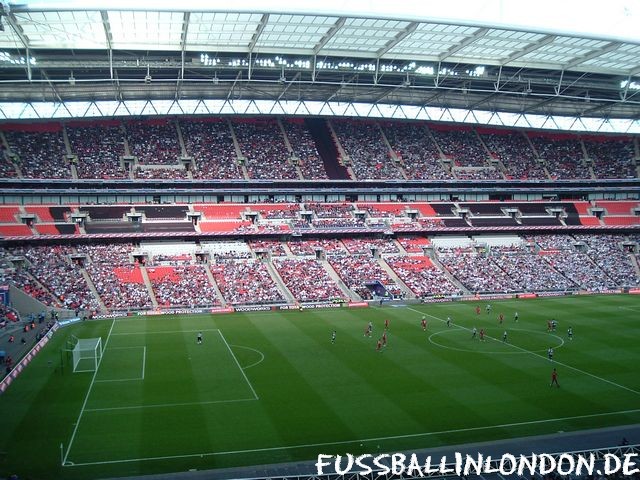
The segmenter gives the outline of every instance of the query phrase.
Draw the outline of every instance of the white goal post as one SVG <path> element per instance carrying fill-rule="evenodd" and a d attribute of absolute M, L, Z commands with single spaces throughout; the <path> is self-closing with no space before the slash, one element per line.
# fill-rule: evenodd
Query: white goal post
<path fill-rule="evenodd" d="M 101 338 L 78 339 L 72 350 L 73 358 L 73 372 L 92 372 L 96 371 L 100 362 L 103 352 Z"/>

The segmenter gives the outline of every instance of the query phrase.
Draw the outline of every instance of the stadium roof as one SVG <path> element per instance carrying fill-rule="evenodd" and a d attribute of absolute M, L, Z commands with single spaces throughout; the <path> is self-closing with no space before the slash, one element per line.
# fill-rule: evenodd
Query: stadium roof
<path fill-rule="evenodd" d="M 79 2 L 38 2 L 5 5 L 0 34 L 0 102 L 42 102 L 126 100 L 177 100 L 200 99 L 384 103 L 428 107 L 585 117 L 640 119 L 640 37 L 637 29 L 638 13 L 622 1 L 607 2 L 608 11 L 623 12 L 621 17 L 606 17 L 603 12 L 589 12 L 597 21 L 589 27 L 584 8 L 572 1 L 548 11 L 539 3 L 535 12 L 526 12 L 529 17 L 552 16 L 555 22 L 546 27 L 511 16 L 503 2 L 455 2 L 459 10 L 469 5 L 468 18 L 452 18 L 440 7 L 433 7 L 432 17 L 421 7 L 404 2 L 354 2 L 348 11 L 336 9 L 337 0 L 324 1 L 323 7 L 270 2 L 268 7 L 256 2 L 219 3 L 186 1 L 165 9 L 148 8 L 152 2 L 139 2 L 137 8 L 125 8 L 133 2 L 111 1 L 109 8 L 90 0 Z M 568 31 L 569 26 L 578 24 L 583 31 Z"/>

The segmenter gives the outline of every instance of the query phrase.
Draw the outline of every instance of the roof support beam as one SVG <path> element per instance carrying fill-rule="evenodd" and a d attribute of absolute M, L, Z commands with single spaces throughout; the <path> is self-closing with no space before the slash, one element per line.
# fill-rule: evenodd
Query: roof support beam
<path fill-rule="evenodd" d="M 632 69 L 628 72 L 628 76 L 631 77 L 635 76 L 640 75 L 640 65 Z"/>
<path fill-rule="evenodd" d="M 121 102 L 125 101 L 124 100 L 119 79 L 117 72 L 117 70 L 114 70 L 114 79 L 116 88 L 117 100 Z"/>
<path fill-rule="evenodd" d="M 610 42 L 610 43 L 583 56 L 575 59 L 562 66 L 562 70 L 567 70 L 579 65 L 585 62 L 615 50 L 619 48 L 622 44 L 618 42 Z"/>
<path fill-rule="evenodd" d="M 254 34 L 253 35 L 248 47 L 248 51 L 251 55 L 264 29 L 268 22 L 270 14 L 263 14 L 261 18 Z"/>
<path fill-rule="evenodd" d="M 291 81 L 287 83 L 277 99 L 279 102 L 286 93 L 290 87 L 292 85 L 300 78 L 301 74 L 301 72 L 297 72 L 296 74 Z"/>
<path fill-rule="evenodd" d="M 337 89 L 324 101 L 328 102 L 340 94 L 341 90 L 349 84 L 358 77 L 358 74 L 354 74 L 346 81 L 343 80 L 339 85 Z"/>
<path fill-rule="evenodd" d="M 190 18 L 190 12 L 185 12 L 183 15 L 183 22 L 182 27 L 180 49 L 181 47 L 181 71 L 180 78 L 183 79 L 184 77 L 185 55 L 186 44 Z"/>
<path fill-rule="evenodd" d="M 602 103 L 584 111 L 583 114 L 585 116 L 590 116 L 594 113 L 602 110 L 606 110 L 608 108 L 612 108 L 617 105 L 623 104 L 630 100 L 633 96 L 640 95 L 640 91 L 636 91 L 631 94 L 626 96 L 620 101 L 613 102 L 609 103 Z"/>
<path fill-rule="evenodd" d="M 242 74 L 242 70 L 239 70 L 237 74 L 235 79 L 230 87 L 226 97 L 226 101 L 229 101 L 234 90 L 236 85 L 241 78 Z"/>
<path fill-rule="evenodd" d="M 485 35 L 490 30 L 487 28 L 481 28 L 458 44 L 454 45 L 444 52 L 438 57 L 438 61 L 441 62 L 474 42 Z"/>
<path fill-rule="evenodd" d="M 387 44 L 376 52 L 376 60 L 378 60 L 401 42 L 415 31 L 420 24 L 417 22 L 411 22 L 403 29 L 390 40 Z"/>
<path fill-rule="evenodd" d="M 551 43 L 556 39 L 556 35 L 546 35 L 546 36 L 537 41 L 525 48 L 521 50 L 515 52 L 506 58 L 502 59 L 501 64 L 506 65 L 542 47 Z"/>
<path fill-rule="evenodd" d="M 110 74 L 110 78 L 113 79 L 113 53 L 112 40 L 113 38 L 110 26 L 108 15 L 107 11 L 100 11 L 102 21 L 105 34 L 106 41 L 108 49 L 109 56 Z"/>
<path fill-rule="evenodd" d="M 19 25 L 15 16 L 13 13 L 9 13 L 6 17 L 7 21 L 11 27 L 14 31 L 16 35 L 20 40 L 26 50 L 26 67 L 28 80 L 31 81 L 32 79 L 31 63 L 30 52 L 30 43 L 29 39 L 24 32 L 21 26 Z"/>
<path fill-rule="evenodd" d="M 313 49 L 313 56 L 317 55 L 331 39 L 342 27 L 346 21 L 346 17 L 340 17 L 336 22 L 325 34 L 318 42 Z"/>
<path fill-rule="evenodd" d="M 41 69 L 41 73 L 42 75 L 49 85 L 54 94 L 59 103 L 64 103 L 58 91 L 53 83 L 44 69 Z"/>
<path fill-rule="evenodd" d="M 184 79 L 185 57 L 185 51 L 186 47 L 188 30 L 190 17 L 190 12 L 184 12 L 183 17 L 183 21 L 182 26 L 180 47 L 181 53 L 181 65 L 179 78 L 176 81 L 176 88 L 174 97 L 177 101 L 180 96 L 180 91 L 183 79 Z"/>

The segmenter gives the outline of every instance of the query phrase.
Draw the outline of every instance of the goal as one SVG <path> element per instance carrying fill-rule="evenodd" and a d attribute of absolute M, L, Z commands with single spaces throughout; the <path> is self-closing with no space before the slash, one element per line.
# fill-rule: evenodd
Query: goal
<path fill-rule="evenodd" d="M 100 362 L 102 355 L 102 345 L 101 338 L 78 339 L 72 350 L 73 358 L 73 372 L 91 372 L 96 371 Z"/>

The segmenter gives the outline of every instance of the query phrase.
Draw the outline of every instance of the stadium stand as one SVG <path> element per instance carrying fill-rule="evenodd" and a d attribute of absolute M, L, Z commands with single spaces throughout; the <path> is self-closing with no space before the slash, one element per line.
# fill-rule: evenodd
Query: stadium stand
<path fill-rule="evenodd" d="M 632 178 L 637 176 L 634 159 L 635 155 L 633 141 L 631 138 L 619 137 L 608 137 L 586 136 L 583 140 L 588 157 L 593 163 L 593 170 L 597 178 L 605 179 L 608 178 Z"/>
<path fill-rule="evenodd" d="M 528 140 L 521 132 L 509 130 L 485 128 L 478 127 L 477 130 L 482 140 L 485 144 L 491 155 L 495 160 L 499 160 L 505 166 L 507 178 L 520 179 L 546 179 L 548 178 L 542 164 L 535 158 L 535 154 L 530 145 Z"/>
<path fill-rule="evenodd" d="M 357 179 L 403 179 L 402 172 L 392 163 L 390 150 L 385 143 L 379 126 L 372 122 L 355 122 L 348 120 L 336 120 L 332 122 L 339 141 L 350 160 L 352 169 Z"/>
<path fill-rule="evenodd" d="M 440 269 L 436 268 L 430 259 L 422 255 L 416 255 L 414 256 L 392 256 L 385 259 L 388 264 L 398 276 L 410 289 L 416 296 L 424 298 L 429 297 L 455 294 L 459 292 L 459 288 L 450 281 Z"/>
<path fill-rule="evenodd" d="M 469 128 L 446 125 L 442 125 L 430 124 L 429 127 L 435 139 L 437 144 L 445 156 L 453 162 L 454 166 L 461 167 L 489 167 L 488 161 L 488 153 L 480 141 L 475 131 Z"/>
<path fill-rule="evenodd" d="M 373 294 L 376 290 L 375 286 L 377 282 L 393 297 L 402 297 L 402 291 L 395 281 L 391 279 L 376 260 L 366 255 L 330 255 L 329 262 L 334 269 L 338 274 L 347 287 L 356 293 L 363 299 L 373 299 Z"/>
<path fill-rule="evenodd" d="M 298 173 L 291 160 L 291 155 L 286 147 L 281 129 L 275 119 L 245 119 L 247 120 L 233 120 L 233 128 L 243 155 L 247 160 L 246 166 L 250 179 L 299 179 Z"/>
<path fill-rule="evenodd" d="M 385 122 L 381 125 L 395 155 L 399 158 L 408 177 L 412 179 L 432 179 L 443 180 L 453 178 L 452 174 L 440 163 L 440 154 L 437 147 L 423 126 L 422 129 L 413 124 Z"/>
<path fill-rule="evenodd" d="M 274 265 L 286 286 L 298 301 L 302 302 L 346 300 L 345 296 L 339 287 L 331 278 L 320 262 L 312 259 L 288 259 L 275 259 Z"/>
<path fill-rule="evenodd" d="M 7 140 L 11 152 L 18 157 L 13 161 L 19 166 L 23 177 L 38 179 L 72 179 L 71 171 L 66 157 L 67 153 L 62 134 L 62 126 L 58 124 L 45 124 L 29 124 L 3 125 L 4 134 Z"/>
<path fill-rule="evenodd" d="M 195 169 L 192 173 L 194 179 L 242 179 L 243 175 L 239 167 L 230 128 L 224 119 L 213 118 L 209 119 L 181 119 L 179 124 L 184 141 L 187 155 L 195 161 Z"/>
<path fill-rule="evenodd" d="M 126 122 L 125 124 L 129 146 L 132 155 L 137 158 L 138 163 L 144 165 L 177 165 L 181 152 L 175 125 L 172 121 L 162 118 L 157 119 L 139 120 Z"/>
<path fill-rule="evenodd" d="M 154 294 L 159 306 L 164 308 L 179 307 L 215 306 L 221 303 L 217 295 L 206 274 L 204 267 L 200 265 L 183 265 L 181 266 L 160 266 L 146 267 L 149 280 L 153 288 Z"/>
<path fill-rule="evenodd" d="M 288 119 L 282 123 L 293 152 L 293 153 L 298 160 L 300 169 L 304 178 L 310 180 L 320 180 L 328 178 L 324 165 L 313 139 L 302 120 L 296 119 Z"/>
<path fill-rule="evenodd" d="M 592 178 L 589 170 L 585 163 L 581 143 L 579 139 L 574 135 L 566 134 L 566 135 L 538 132 L 534 133 L 530 132 L 528 134 L 540 158 L 544 160 L 551 177 L 559 179 L 585 179 Z"/>
<path fill-rule="evenodd" d="M 211 266 L 211 271 L 224 297 L 228 303 L 234 305 L 279 303 L 284 301 L 284 297 L 270 274 L 266 264 L 256 260 L 238 261 L 231 260 Z"/>
<path fill-rule="evenodd" d="M 85 123 L 70 123 L 65 126 L 73 155 L 77 156 L 76 166 L 78 178 L 99 178 L 103 179 L 120 178 L 127 178 L 129 173 L 125 171 L 121 158 L 125 155 L 123 134 L 119 121 L 97 121 L 89 124 Z"/>

